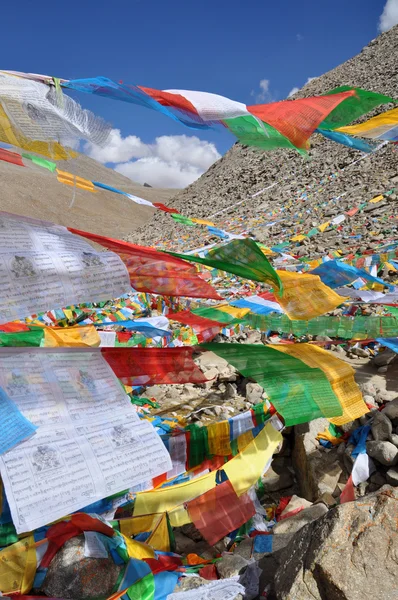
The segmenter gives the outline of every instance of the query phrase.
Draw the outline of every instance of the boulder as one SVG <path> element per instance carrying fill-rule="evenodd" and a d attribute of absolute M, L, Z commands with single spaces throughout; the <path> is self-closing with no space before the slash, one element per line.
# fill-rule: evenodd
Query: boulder
<path fill-rule="evenodd" d="M 57 553 L 50 564 L 40 591 L 51 597 L 75 600 L 106 599 L 112 594 L 120 572 L 124 569 L 124 565 L 116 565 L 112 558 L 90 558 L 84 556 L 85 540 L 84 535 L 79 535 L 67 541 Z"/>
<path fill-rule="evenodd" d="M 392 432 L 392 424 L 390 420 L 386 415 L 379 412 L 376 412 L 373 417 L 371 428 L 372 435 L 375 441 L 388 441 Z"/>
<path fill-rule="evenodd" d="M 398 485 L 398 469 L 396 468 L 389 468 L 386 474 L 386 477 L 387 483 L 391 485 L 392 486 L 397 487 Z"/>
<path fill-rule="evenodd" d="M 320 418 L 304 424 L 295 426 L 295 441 L 292 455 L 294 467 L 302 496 L 309 501 L 315 501 L 325 493 L 333 494 L 340 477 L 342 470 L 336 448 L 331 449 L 329 452 L 321 451 L 319 444 L 315 436 L 329 426 L 328 419 Z"/>
<path fill-rule="evenodd" d="M 273 533 L 276 535 L 281 534 L 288 534 L 295 533 L 309 523 L 319 518 L 329 511 L 324 503 L 318 503 L 304 509 L 294 516 L 287 518 L 278 522 L 273 529 Z"/>
<path fill-rule="evenodd" d="M 262 397 L 264 393 L 264 388 L 257 383 L 253 382 L 248 382 L 246 385 L 246 398 L 250 403 L 254 404 L 258 404 L 262 402 Z"/>
<path fill-rule="evenodd" d="M 326 515 L 302 528 L 294 537 L 291 543 L 281 552 L 278 568 L 275 575 L 275 592 L 277 600 L 375 600 L 376 598 L 386 600 L 397 600 L 397 578 L 398 535 L 397 530 L 398 508 L 398 490 L 385 485 L 377 492 L 364 497 L 355 502 L 349 502 L 331 509 Z"/>
<path fill-rule="evenodd" d="M 398 419 L 398 398 L 397 398 L 389 402 L 388 402 L 388 403 L 385 407 L 381 412 L 383 415 L 387 416 L 390 420 L 394 420 Z"/>
<path fill-rule="evenodd" d="M 398 462 L 398 449 L 395 445 L 388 441 L 368 441 L 366 445 L 367 452 L 370 457 L 375 459 L 381 464 L 387 466 L 395 466 Z"/>
<path fill-rule="evenodd" d="M 216 563 L 217 571 L 221 579 L 232 577 L 241 574 L 245 570 L 247 566 L 249 561 L 244 558 L 238 554 L 224 553 L 223 552 L 221 560 Z"/>

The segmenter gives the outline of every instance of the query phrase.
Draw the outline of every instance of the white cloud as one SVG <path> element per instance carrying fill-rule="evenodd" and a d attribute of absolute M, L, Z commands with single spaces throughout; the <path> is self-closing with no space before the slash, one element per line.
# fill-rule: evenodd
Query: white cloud
<path fill-rule="evenodd" d="M 272 96 L 270 92 L 270 80 L 266 79 L 262 79 L 259 83 L 260 92 L 256 92 L 255 90 L 252 90 L 250 95 L 255 98 L 256 102 L 259 103 L 270 102 L 273 100 Z"/>
<path fill-rule="evenodd" d="M 288 95 L 288 97 L 290 97 L 297 93 L 301 88 L 297 87 L 293 87 L 290 91 Z M 302 87 L 303 87 L 309 83 L 313 80 L 317 79 L 317 77 L 309 77 L 305 83 Z"/>
<path fill-rule="evenodd" d="M 297 33 L 296 35 L 296 39 L 299 43 L 300 42 L 304 40 L 304 36 L 299 33 Z"/>
<path fill-rule="evenodd" d="M 151 157 L 116 165 L 115 170 L 129 178 L 141 184 L 148 183 L 154 187 L 171 188 L 183 188 L 192 183 L 203 173 L 203 170 L 195 166 L 174 161 L 167 161 L 163 160 L 158 157 Z"/>
<path fill-rule="evenodd" d="M 382 13 L 379 20 L 379 25 L 378 27 L 380 32 L 384 32 L 390 30 L 394 25 L 398 24 L 398 0 L 387 0 Z"/>
<path fill-rule="evenodd" d="M 200 140 L 199 137 L 182 135 L 176 136 L 159 136 L 153 144 L 146 144 L 140 138 L 133 136 L 122 137 L 120 130 L 115 129 L 111 131 L 110 143 L 104 148 L 100 148 L 89 143 L 86 144 L 84 150 L 88 155 L 102 163 L 115 163 L 115 170 L 141 184 L 146 183 L 158 187 L 167 187 L 180 188 L 185 187 L 194 181 L 216 161 L 221 157 L 215 145 L 209 142 Z"/>

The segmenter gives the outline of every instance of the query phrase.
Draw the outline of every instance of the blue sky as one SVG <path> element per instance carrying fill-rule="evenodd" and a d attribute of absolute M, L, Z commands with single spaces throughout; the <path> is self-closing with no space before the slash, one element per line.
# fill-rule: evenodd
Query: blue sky
<path fill-rule="evenodd" d="M 6 3 L 2 9 L 3 24 L 0 45 L 2 68 L 40 73 L 67 78 L 89 77 L 98 75 L 161 89 L 174 88 L 201 90 L 217 93 L 251 105 L 256 101 L 252 94 L 260 95 L 260 81 L 268 80 L 268 95 L 264 101 L 284 99 L 293 87 L 303 85 L 309 77 L 320 75 L 359 52 L 378 32 L 379 20 L 387 0 L 337 0 L 332 3 L 321 0 L 287 0 L 276 2 L 261 0 L 203 0 L 199 2 L 190 0 L 113 0 L 71 0 L 65 2 L 21 0 L 14 3 Z M 181 162 L 184 148 L 188 145 L 187 157 L 193 156 L 193 171 L 180 178 L 182 185 L 197 172 L 205 170 L 202 165 L 223 154 L 235 141 L 227 132 L 213 131 L 195 134 L 202 142 L 190 140 L 192 131 L 153 111 L 114 101 L 81 94 L 73 96 L 83 105 L 111 122 L 114 128 L 120 130 L 113 141 L 115 151 L 108 156 L 97 152 L 96 157 L 108 163 L 124 164 L 124 173 L 129 174 L 128 163 L 145 160 L 144 178 L 150 176 L 150 164 L 164 175 L 152 178 L 155 184 L 178 182 L 178 169 L 167 179 L 167 170 L 158 161 Z M 178 153 L 177 138 L 159 148 L 155 141 L 158 136 L 182 136 Z M 398 0 L 388 0 L 393 12 L 398 9 Z M 131 172 L 139 181 L 139 164 Z M 203 151 L 203 163 L 192 150 Z M 124 141 L 125 136 L 136 136 L 137 140 Z"/>

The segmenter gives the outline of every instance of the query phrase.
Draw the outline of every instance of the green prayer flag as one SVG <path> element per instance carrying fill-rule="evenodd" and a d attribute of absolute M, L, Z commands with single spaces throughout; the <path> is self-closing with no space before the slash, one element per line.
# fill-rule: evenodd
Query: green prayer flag
<path fill-rule="evenodd" d="M 266 150 L 270 150 L 278 148 L 285 148 L 297 150 L 301 155 L 306 155 L 306 151 L 298 148 L 292 144 L 292 142 L 275 128 L 261 120 L 253 115 L 247 115 L 234 118 L 224 119 L 223 121 L 226 126 L 238 139 L 241 144 L 249 146 L 254 146 Z"/>
<path fill-rule="evenodd" d="M 17 536 L 16 530 L 12 522 L 8 523 L 2 524 L 0 526 L 0 547 L 2 548 L 10 545 L 19 541 L 18 534 Z"/>
<path fill-rule="evenodd" d="M 35 164 L 42 167 L 47 169 L 53 172 L 55 171 L 57 167 L 56 163 L 37 156 L 26 153 L 22 153 L 22 157 L 30 160 Z"/>
<path fill-rule="evenodd" d="M 203 348 L 213 352 L 230 363 L 243 375 L 256 381 L 264 388 L 271 402 L 284 419 L 286 426 L 307 422 L 322 416 L 329 417 L 342 415 L 342 407 L 327 378 L 321 369 L 310 367 L 300 360 L 270 347 L 258 345 L 226 344 L 209 343 L 200 345 Z"/>
<path fill-rule="evenodd" d="M 0 332 L 0 346 L 4 346 L 11 347 L 9 346 L 19 347 L 28 346 L 33 347 L 31 346 L 39 347 L 44 336 L 44 328 L 39 328 L 28 331 L 18 332 L 14 332 L 8 333 Z"/>
<path fill-rule="evenodd" d="M 351 96 L 340 103 L 327 117 L 319 126 L 320 129 L 332 130 L 347 125 L 351 123 L 372 110 L 376 107 L 382 104 L 394 103 L 398 102 L 394 98 L 359 88 L 355 88 L 347 85 L 343 85 L 328 92 L 326 95 L 341 93 L 351 90 L 355 90 L 357 96 Z"/>
<path fill-rule="evenodd" d="M 202 463 L 209 455 L 208 436 L 207 427 L 201 427 L 195 423 L 186 426 L 186 430 L 190 432 L 189 441 L 189 445 L 188 468 L 190 469 L 195 467 Z"/>
<path fill-rule="evenodd" d="M 146 575 L 129 587 L 126 593 L 130 600 L 154 600 L 155 596 L 155 582 L 153 573 L 151 572 Z"/>
<path fill-rule="evenodd" d="M 241 277 L 251 280 L 263 282 L 273 285 L 282 293 L 282 283 L 278 275 L 266 257 L 254 241 L 249 238 L 234 240 L 217 248 L 210 250 L 207 257 L 203 258 L 186 254 L 182 254 L 171 252 L 167 253 L 182 259 L 212 267 L 213 268 L 232 273 Z"/>
<path fill-rule="evenodd" d="M 192 313 L 198 316 L 210 319 L 217 322 L 228 325 L 232 325 L 243 322 L 243 319 L 239 319 L 228 313 L 213 307 L 201 307 L 190 310 Z"/>
<path fill-rule="evenodd" d="M 353 339 L 374 339 L 380 337 L 398 337 L 398 316 L 373 317 L 361 316 L 350 317 L 346 316 L 338 317 L 326 316 L 322 316 L 306 321 L 299 321 L 291 320 L 285 315 L 274 314 L 264 315 L 257 315 L 253 313 L 247 313 L 243 319 L 243 322 L 250 327 L 264 331 L 275 331 L 286 334 L 293 334 L 298 337 L 304 335 L 326 335 L 332 338 Z M 388 308 L 392 312 L 393 307 Z"/>
<path fill-rule="evenodd" d="M 185 225 L 192 226 L 196 226 L 196 224 L 189 218 L 182 215 L 178 213 L 171 213 L 171 217 L 177 222 Z"/>

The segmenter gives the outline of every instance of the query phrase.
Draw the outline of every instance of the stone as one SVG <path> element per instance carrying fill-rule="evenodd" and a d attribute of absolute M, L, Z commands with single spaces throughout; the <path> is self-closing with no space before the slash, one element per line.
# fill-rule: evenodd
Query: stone
<path fill-rule="evenodd" d="M 264 393 L 264 388 L 257 383 L 253 382 L 248 382 L 246 385 L 246 399 L 253 404 L 258 404 L 262 402 L 263 401 L 262 397 Z"/>
<path fill-rule="evenodd" d="M 273 465 L 262 475 L 261 479 L 263 486 L 265 492 L 268 493 L 277 491 L 291 487 L 294 483 L 294 477 L 292 473 L 287 469 L 283 469 L 281 473 L 279 473 L 274 470 L 275 466 Z"/>
<path fill-rule="evenodd" d="M 286 514 L 299 508 L 307 508 L 311 506 L 312 506 L 312 502 L 309 501 L 294 494 L 288 504 L 282 512 L 281 516 L 287 515 Z"/>
<path fill-rule="evenodd" d="M 260 344 L 261 342 L 261 332 L 257 331 L 253 331 L 249 333 L 247 338 L 244 343 L 251 344 Z"/>
<path fill-rule="evenodd" d="M 333 494 L 342 471 L 336 447 L 328 452 L 321 452 L 319 449 L 319 443 L 316 439 L 316 435 L 330 425 L 327 419 L 320 418 L 307 423 L 295 426 L 295 440 L 292 454 L 293 464 L 300 487 L 301 495 L 306 499 L 312 502 L 316 500 L 325 492 Z"/>
<path fill-rule="evenodd" d="M 280 521 L 274 526 L 273 531 L 274 535 L 281 534 L 295 533 L 309 523 L 319 518 L 329 511 L 327 507 L 324 503 L 318 503 L 306 508 L 297 514 L 293 516 Z"/>
<path fill-rule="evenodd" d="M 389 402 L 388 402 L 384 409 L 382 409 L 381 413 L 386 416 L 391 420 L 393 420 L 398 419 L 398 398 L 397 398 L 393 400 Z"/>
<path fill-rule="evenodd" d="M 85 539 L 83 535 L 79 535 L 65 542 L 52 560 L 40 590 L 48 596 L 56 598 L 87 600 L 94 598 L 106 598 L 111 595 L 120 573 L 124 569 L 124 565 L 116 565 L 112 558 L 90 558 L 84 556 Z"/>
<path fill-rule="evenodd" d="M 241 574 L 247 566 L 248 562 L 247 560 L 238 554 L 227 553 L 223 553 L 221 560 L 216 563 L 217 571 L 221 579 L 232 577 Z"/>
<path fill-rule="evenodd" d="M 209 580 L 203 578 L 199 576 L 194 577 L 191 576 L 187 577 L 182 577 L 178 582 L 172 593 L 186 592 L 187 591 L 196 589 L 200 587 L 209 583 Z"/>
<path fill-rule="evenodd" d="M 364 497 L 357 501 L 343 504 L 332 509 L 322 517 L 302 528 L 294 537 L 278 558 L 279 565 L 275 574 L 275 591 L 277 600 L 397 600 L 397 573 L 398 539 L 397 530 L 398 508 L 398 489 L 385 486 L 377 492 Z"/>
<path fill-rule="evenodd" d="M 387 415 L 380 412 L 376 412 L 373 418 L 371 426 L 371 430 L 373 437 L 375 441 L 384 441 L 388 440 L 392 432 L 392 424 L 390 420 Z"/>
<path fill-rule="evenodd" d="M 398 448 L 388 441 L 370 441 L 366 443 L 366 448 L 367 452 L 370 457 L 375 459 L 383 465 L 388 466 L 395 466 L 398 462 Z"/>
<path fill-rule="evenodd" d="M 395 352 L 394 352 L 388 348 L 385 349 L 385 350 L 381 352 L 371 360 L 376 367 L 381 367 L 389 365 L 395 358 L 397 356 Z"/>
<path fill-rule="evenodd" d="M 385 403 L 390 402 L 397 398 L 397 391 L 383 389 L 379 389 L 376 394 L 376 401 L 380 403 Z"/>
<path fill-rule="evenodd" d="M 389 441 L 395 445 L 397 448 L 398 446 L 398 434 L 392 433 L 389 438 Z"/>
<path fill-rule="evenodd" d="M 387 483 L 391 485 L 392 486 L 397 487 L 398 485 L 398 469 L 396 468 L 389 468 L 386 473 L 386 477 Z"/>
<path fill-rule="evenodd" d="M 387 481 L 385 476 L 384 475 L 384 474 L 379 471 L 377 471 L 371 475 L 369 481 L 374 484 L 381 486 L 385 485 Z"/>
<path fill-rule="evenodd" d="M 229 381 L 226 385 L 226 389 L 224 395 L 225 398 L 227 399 L 231 399 L 237 396 L 237 387 L 235 383 L 230 383 Z"/>

